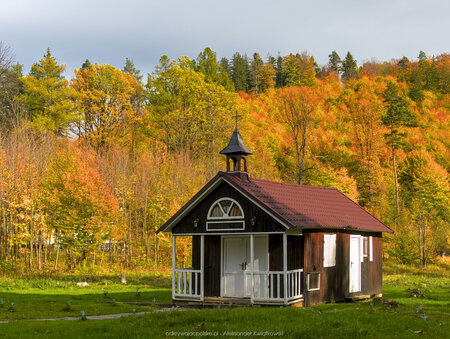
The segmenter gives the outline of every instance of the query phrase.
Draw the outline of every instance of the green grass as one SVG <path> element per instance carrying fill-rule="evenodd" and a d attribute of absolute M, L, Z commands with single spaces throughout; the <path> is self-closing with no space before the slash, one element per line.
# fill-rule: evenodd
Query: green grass
<path fill-rule="evenodd" d="M 152 310 L 156 307 L 124 304 L 120 302 L 146 302 L 171 303 L 171 295 L 167 275 L 153 274 L 144 277 L 133 276 L 129 277 L 126 285 L 120 284 L 120 278 L 115 276 L 84 277 L 74 276 L 53 277 L 45 278 L 41 277 L 35 278 L 31 277 L 19 278 L 0 278 L 0 297 L 3 301 L 3 307 L 0 302 L 0 320 L 15 320 L 36 319 L 80 316 L 82 309 L 88 315 L 123 313 L 133 312 L 133 308 L 137 312 Z M 88 281 L 89 286 L 83 287 L 76 286 L 79 281 Z M 15 307 L 10 307 L 13 302 Z"/>
<path fill-rule="evenodd" d="M 167 274 L 160 276 L 154 274 L 138 277 L 130 277 L 126 286 L 120 285 L 117 277 L 95 277 L 88 287 L 81 288 L 75 285 L 79 278 L 63 278 L 59 284 L 57 278 L 45 280 L 45 286 L 35 287 L 39 279 L 17 280 L 14 286 L 11 282 L 0 284 L 0 297 L 6 294 L 16 301 L 17 312 L 8 312 L 0 308 L 0 318 L 18 320 L 7 324 L 0 324 L 0 336 L 23 338 L 33 337 L 58 338 L 154 338 L 189 335 L 207 337 L 207 334 L 223 336 L 237 331 L 242 336 L 249 335 L 256 338 L 260 334 L 271 335 L 281 334 L 285 337 L 324 338 L 410 338 L 418 337 L 433 338 L 450 338 L 450 281 L 446 265 L 424 269 L 404 267 L 391 264 L 385 265 L 384 286 L 383 293 L 385 298 L 393 299 L 399 304 L 396 308 L 376 300 L 359 302 L 327 304 L 309 308 L 280 307 L 262 307 L 171 311 L 111 320 L 65 321 L 39 322 L 19 319 L 41 318 L 51 314 L 58 316 L 79 315 L 80 308 L 84 308 L 87 315 L 128 312 L 135 307 L 137 311 L 153 309 L 120 304 L 113 306 L 108 302 L 110 298 L 119 301 L 150 301 L 156 298 L 158 302 L 169 302 L 171 297 L 169 280 Z M 411 297 L 410 288 L 420 288 L 427 298 Z M 72 300 L 74 314 L 62 310 L 68 300 Z M 140 287 L 141 296 L 136 296 L 136 286 Z M 104 297 L 105 286 L 109 293 Z"/>

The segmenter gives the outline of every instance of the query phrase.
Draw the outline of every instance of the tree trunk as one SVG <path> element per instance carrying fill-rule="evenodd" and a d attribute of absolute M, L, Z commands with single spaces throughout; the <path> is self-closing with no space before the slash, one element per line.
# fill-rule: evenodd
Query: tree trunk
<path fill-rule="evenodd" d="M 56 270 L 58 269 L 58 265 L 59 253 L 60 246 L 56 244 L 56 237 L 55 239 L 55 245 L 57 246 L 56 255 L 54 269 Z"/>
<path fill-rule="evenodd" d="M 395 189 L 396 207 L 396 212 L 397 216 L 398 216 L 400 212 L 399 203 L 399 194 L 398 183 L 397 168 L 396 159 L 395 148 L 392 149 L 393 157 L 393 167 L 394 175 Z"/>

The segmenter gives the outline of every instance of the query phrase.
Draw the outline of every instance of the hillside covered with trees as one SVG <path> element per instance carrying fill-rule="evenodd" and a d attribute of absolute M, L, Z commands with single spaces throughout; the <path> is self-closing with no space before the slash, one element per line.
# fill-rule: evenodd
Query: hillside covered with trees
<path fill-rule="evenodd" d="M 334 50 L 330 53 L 328 65 L 319 66 L 307 52 L 263 59 L 257 52 L 250 57 L 236 53 L 229 59 L 219 59 L 208 47 L 194 61 L 184 56 L 174 61 L 163 55 L 153 73 L 144 77 L 129 58 L 122 69 L 86 60 L 69 79 L 64 78 L 65 66 L 53 57 L 50 50 L 26 73 L 6 45 L 0 45 L 0 270 L 30 269 L 47 271 L 99 265 L 165 267 L 170 264 L 170 235 L 154 233 L 160 226 L 226 164 L 218 152 L 226 145 L 235 126 L 233 115 L 240 114 L 239 127 L 247 145 L 255 154 L 249 158 L 249 176 L 299 184 L 336 187 L 393 229 L 395 234 L 386 236 L 384 257 L 403 263 L 427 264 L 448 251 L 450 237 L 449 168 L 450 55 L 446 54 L 431 58 L 421 51 L 416 62 L 405 58 L 382 62 L 366 62 L 360 68 L 350 52 L 342 59 Z M 176 247 L 189 260 L 189 242 Z"/>

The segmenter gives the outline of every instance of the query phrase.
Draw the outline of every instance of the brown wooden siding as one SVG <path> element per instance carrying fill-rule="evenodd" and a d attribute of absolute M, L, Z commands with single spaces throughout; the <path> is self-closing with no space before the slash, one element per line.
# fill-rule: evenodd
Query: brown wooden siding
<path fill-rule="evenodd" d="M 303 283 L 306 288 L 307 273 L 320 272 L 320 290 L 305 292 L 305 305 L 309 306 L 326 302 L 332 302 L 342 300 L 348 297 L 360 295 L 372 295 L 381 293 L 382 287 L 382 254 L 381 247 L 382 239 L 380 233 L 355 232 L 332 232 L 304 231 L 304 279 Z M 356 293 L 349 294 L 349 256 L 350 234 L 355 234 L 373 237 L 373 260 L 371 263 L 367 258 L 361 265 L 361 291 Z M 323 234 L 336 234 L 336 266 L 332 267 L 323 267 Z"/>
<path fill-rule="evenodd" d="M 282 234 L 269 234 L 269 270 L 272 271 L 279 271 L 283 270 L 283 253 L 282 249 L 283 243 L 283 238 Z"/>
<path fill-rule="evenodd" d="M 299 268 L 303 268 L 302 292 L 305 296 L 305 304 L 309 306 L 321 303 L 338 301 L 350 297 L 360 295 L 372 295 L 382 293 L 382 239 L 380 233 L 374 233 L 336 232 L 336 254 L 336 266 L 323 268 L 323 234 L 328 232 L 307 231 L 301 236 L 287 236 L 288 253 L 288 270 Z M 357 234 L 373 237 L 373 262 L 371 263 L 367 257 L 361 265 L 361 292 L 349 294 L 349 254 L 350 234 Z M 220 286 L 221 264 L 220 260 L 221 242 L 219 235 L 206 235 L 205 240 L 205 274 L 204 278 L 205 296 L 220 296 Z M 269 234 L 269 271 L 283 271 L 283 234 Z M 320 291 L 306 291 L 306 280 L 307 274 L 313 272 L 320 272 Z M 193 236 L 192 257 L 193 269 L 200 269 L 200 236 Z M 281 297 L 283 297 L 283 286 L 281 286 Z"/>
<path fill-rule="evenodd" d="M 220 288 L 221 264 L 220 260 L 221 256 L 221 239 L 219 235 L 212 235 L 208 236 L 205 236 L 205 248 L 204 255 L 205 253 L 204 268 L 204 296 L 220 296 L 221 291 Z"/>
<path fill-rule="evenodd" d="M 220 255 L 221 245 L 221 239 L 219 235 L 209 235 L 204 237 L 204 243 L 205 247 L 204 252 L 204 296 L 220 296 L 220 286 L 221 264 L 220 260 L 221 254 Z M 200 269 L 200 236 L 197 235 L 192 237 L 192 265 L 193 269 Z"/>
<path fill-rule="evenodd" d="M 192 236 L 192 268 L 198 270 L 200 269 L 200 250 L 201 252 L 200 245 L 200 236 L 196 235 L 194 236 Z"/>
<path fill-rule="evenodd" d="M 227 197 L 234 199 L 240 204 L 244 211 L 245 230 L 239 230 L 231 229 L 227 231 L 220 231 L 220 233 L 260 232 L 283 232 L 287 229 L 257 206 L 228 184 L 223 182 L 206 197 L 191 211 L 173 227 L 172 234 L 182 234 L 213 233 L 218 231 L 206 231 L 207 214 L 212 204 L 219 199 Z M 214 228 L 221 228 L 225 229 L 229 226 L 226 223 L 222 224 L 214 224 Z M 198 219 L 197 227 L 194 227 L 194 220 Z M 254 218 L 254 225 L 252 225 L 252 218 Z"/>

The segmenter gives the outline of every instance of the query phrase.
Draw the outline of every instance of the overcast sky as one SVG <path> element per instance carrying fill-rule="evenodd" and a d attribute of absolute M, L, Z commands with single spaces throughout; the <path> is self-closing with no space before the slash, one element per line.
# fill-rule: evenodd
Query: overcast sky
<path fill-rule="evenodd" d="M 151 72 L 162 54 L 167 54 L 171 59 L 184 55 L 194 58 L 207 46 L 216 51 L 219 58 L 224 56 L 230 58 L 235 51 L 249 55 L 256 51 L 262 56 L 293 53 L 307 50 L 320 65 L 327 63 L 330 52 L 335 49 L 343 59 L 349 50 L 361 65 L 363 61 L 372 59 L 385 60 L 406 56 L 411 59 L 416 59 L 421 49 L 431 56 L 450 51 L 450 0 L 334 0 L 298 1 L 290 0 L 169 0 L 165 1 L 149 0 L 0 0 L 0 41 L 11 47 L 16 59 L 25 66 L 24 72 L 28 72 L 32 63 L 42 58 L 46 48 L 50 47 L 58 62 L 66 64 L 68 77 L 88 58 L 91 62 L 106 63 L 122 68 L 126 57 L 130 58 L 143 73 Z"/>

